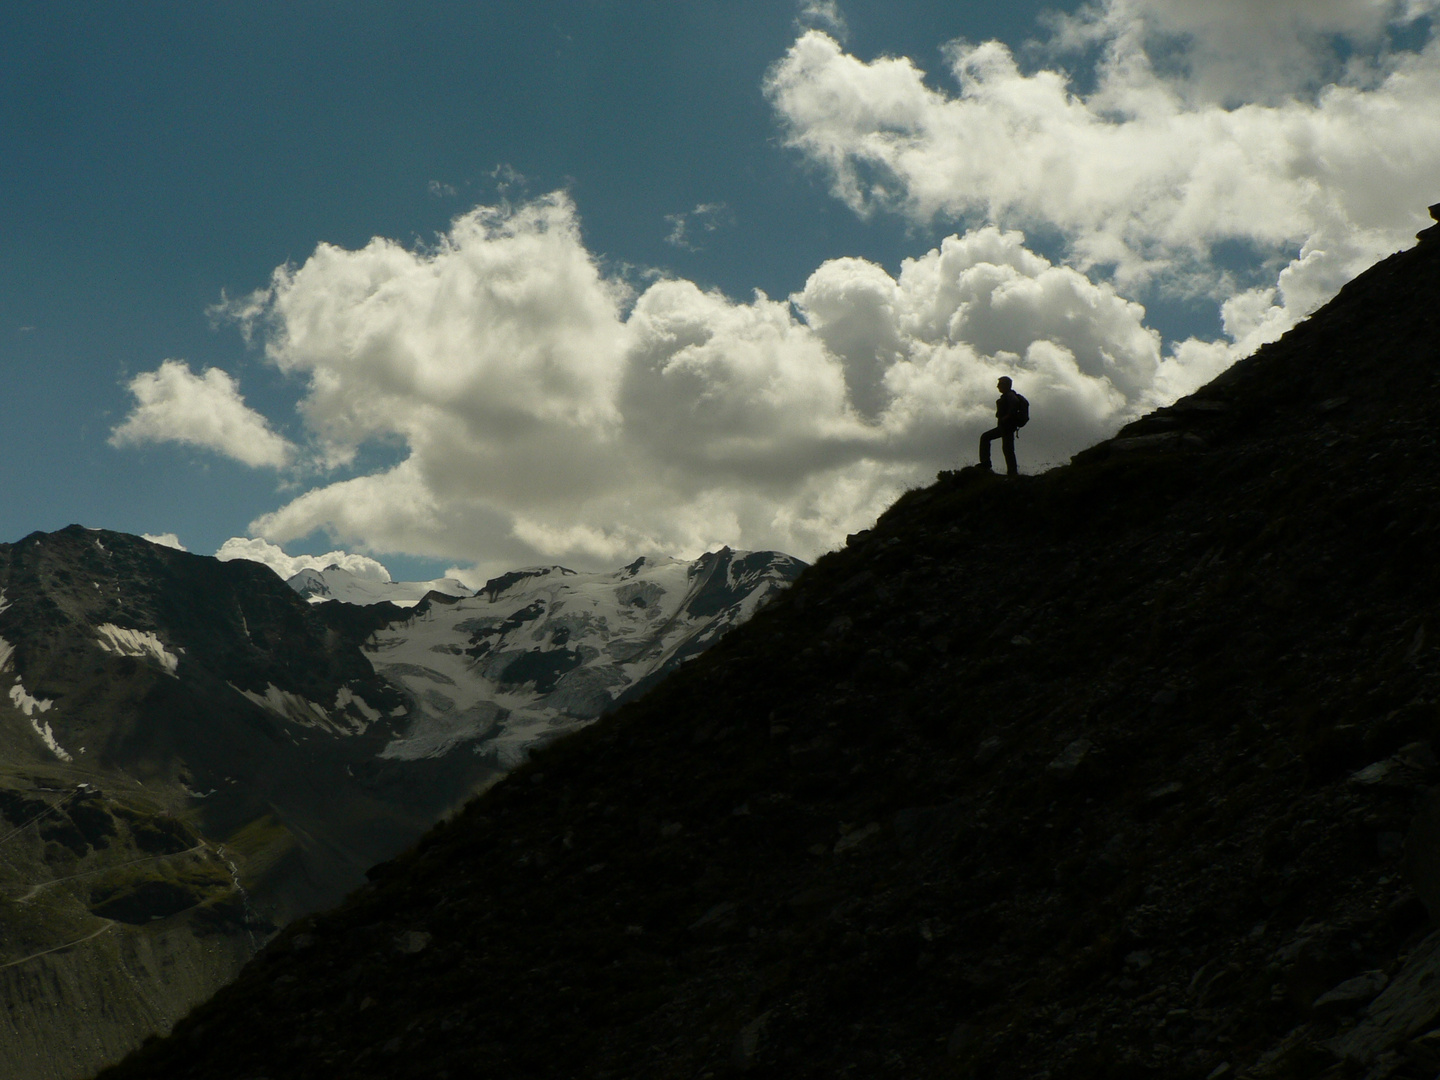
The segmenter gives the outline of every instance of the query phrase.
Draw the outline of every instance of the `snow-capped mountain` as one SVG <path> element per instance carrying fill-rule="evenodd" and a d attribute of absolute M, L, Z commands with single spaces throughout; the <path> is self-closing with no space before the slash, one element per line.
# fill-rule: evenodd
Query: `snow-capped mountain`
<path fill-rule="evenodd" d="M 455 578 L 442 578 L 421 582 L 382 582 L 360 576 L 334 564 L 322 569 L 304 569 L 286 580 L 288 585 L 312 603 L 321 603 L 333 599 L 360 605 L 388 602 L 400 607 L 412 607 L 431 592 L 458 597 L 471 595 L 472 590 Z"/>
<path fill-rule="evenodd" d="M 796 578 L 804 563 L 776 552 L 745 553 L 726 548 L 691 562 L 642 558 L 614 573 L 580 573 L 558 566 L 522 569 L 491 580 L 473 597 L 453 599 L 433 594 L 406 618 L 380 629 L 363 646 L 378 675 L 404 692 L 409 708 L 408 726 L 382 751 L 382 758 L 408 760 L 444 755 L 464 743 L 482 745 L 504 769 L 522 760 L 526 748 L 593 720 L 714 642 Z"/>
<path fill-rule="evenodd" d="M 640 560 L 612 574 L 579 574 L 557 567 L 519 571 L 494 579 L 474 596 L 458 582 L 378 583 L 332 568 L 285 581 L 260 563 L 198 556 L 124 534 L 74 527 L 0 546 L 0 981 L 9 1024 L 0 1028 L 5 1080 L 51 1080 L 84 1076 L 177 1018 L 233 976 L 279 924 L 333 901 L 364 881 L 364 870 L 408 846 L 447 811 L 512 767 L 531 747 L 588 722 L 714 641 L 796 576 L 802 564 L 780 554 L 721 551 L 692 562 Z"/>

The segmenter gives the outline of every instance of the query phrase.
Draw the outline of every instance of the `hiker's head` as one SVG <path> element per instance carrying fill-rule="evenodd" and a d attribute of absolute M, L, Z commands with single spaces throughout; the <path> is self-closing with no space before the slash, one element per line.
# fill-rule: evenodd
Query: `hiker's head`
<path fill-rule="evenodd" d="M 1003 393 L 1009 391 L 1012 386 L 1012 381 L 1010 377 L 1006 376 L 1001 376 L 997 382 L 997 388 Z"/>

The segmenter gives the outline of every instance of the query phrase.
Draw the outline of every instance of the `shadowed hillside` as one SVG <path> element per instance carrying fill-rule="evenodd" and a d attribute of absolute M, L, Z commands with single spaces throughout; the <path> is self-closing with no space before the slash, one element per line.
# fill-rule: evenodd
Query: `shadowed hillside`
<path fill-rule="evenodd" d="M 1372 268 L 1309 321 L 1191 397 L 1138 422 L 1059 470 L 1011 482 L 967 469 L 905 496 L 868 532 L 808 570 L 789 594 L 636 704 L 547 750 L 391 864 L 336 911 L 292 925 L 225 991 L 105 1078 L 452 1078 L 893 1077 L 1432 1077 L 1440 1068 L 1440 980 L 1427 902 L 1440 911 L 1440 813 L 1432 803 L 1440 725 L 1440 500 L 1440 240 L 1433 238 Z"/>
<path fill-rule="evenodd" d="M 333 568 L 288 585 L 262 564 L 193 555 L 123 534 L 74 526 L 0 546 L 0 980 L 0 1075 L 5 1080 L 76 1080 L 121 1057 L 229 982 L 277 929 L 295 916 L 329 906 L 365 882 L 365 869 L 394 855 L 538 746 L 595 720 L 621 697 L 707 648 L 791 581 L 804 565 L 779 553 L 716 552 L 690 563 L 642 558 L 612 575 L 543 569 L 492 581 L 486 598 L 431 593 L 409 610 L 390 604 L 307 603 L 296 593 L 346 591 L 373 600 Z M 398 584 L 389 592 L 414 596 L 421 586 Z"/>

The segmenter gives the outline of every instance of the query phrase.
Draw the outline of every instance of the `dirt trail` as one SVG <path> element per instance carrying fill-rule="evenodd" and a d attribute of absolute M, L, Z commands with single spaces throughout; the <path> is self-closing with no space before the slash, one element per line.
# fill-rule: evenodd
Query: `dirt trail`
<path fill-rule="evenodd" d="M 1 964 L 0 970 L 19 965 L 42 956 L 61 951 L 92 940 L 116 925 L 114 921 L 106 919 L 104 926 L 84 937 L 34 953 L 28 956 Z"/>
<path fill-rule="evenodd" d="M 208 846 L 202 842 L 182 851 L 140 858 L 94 870 L 79 873 L 36 884 L 23 894 L 10 898 L 13 902 L 20 903 L 27 902 L 43 890 L 59 884 L 88 877 L 100 876 L 124 868 L 193 853 L 202 849 L 208 851 Z"/>

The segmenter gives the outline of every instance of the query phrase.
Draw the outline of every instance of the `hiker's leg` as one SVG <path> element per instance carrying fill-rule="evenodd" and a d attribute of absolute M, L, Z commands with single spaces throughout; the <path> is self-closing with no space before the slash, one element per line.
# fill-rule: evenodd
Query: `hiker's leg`
<path fill-rule="evenodd" d="M 994 438 L 1002 436 L 1003 432 L 998 428 L 984 432 L 980 438 L 979 451 L 979 463 L 986 468 L 991 468 L 991 443 Z"/>
<path fill-rule="evenodd" d="M 1002 432 L 1002 450 L 1007 468 L 1007 474 L 1011 476 L 1018 475 L 1018 467 L 1015 450 L 1015 432 L 1012 428 Z"/>

